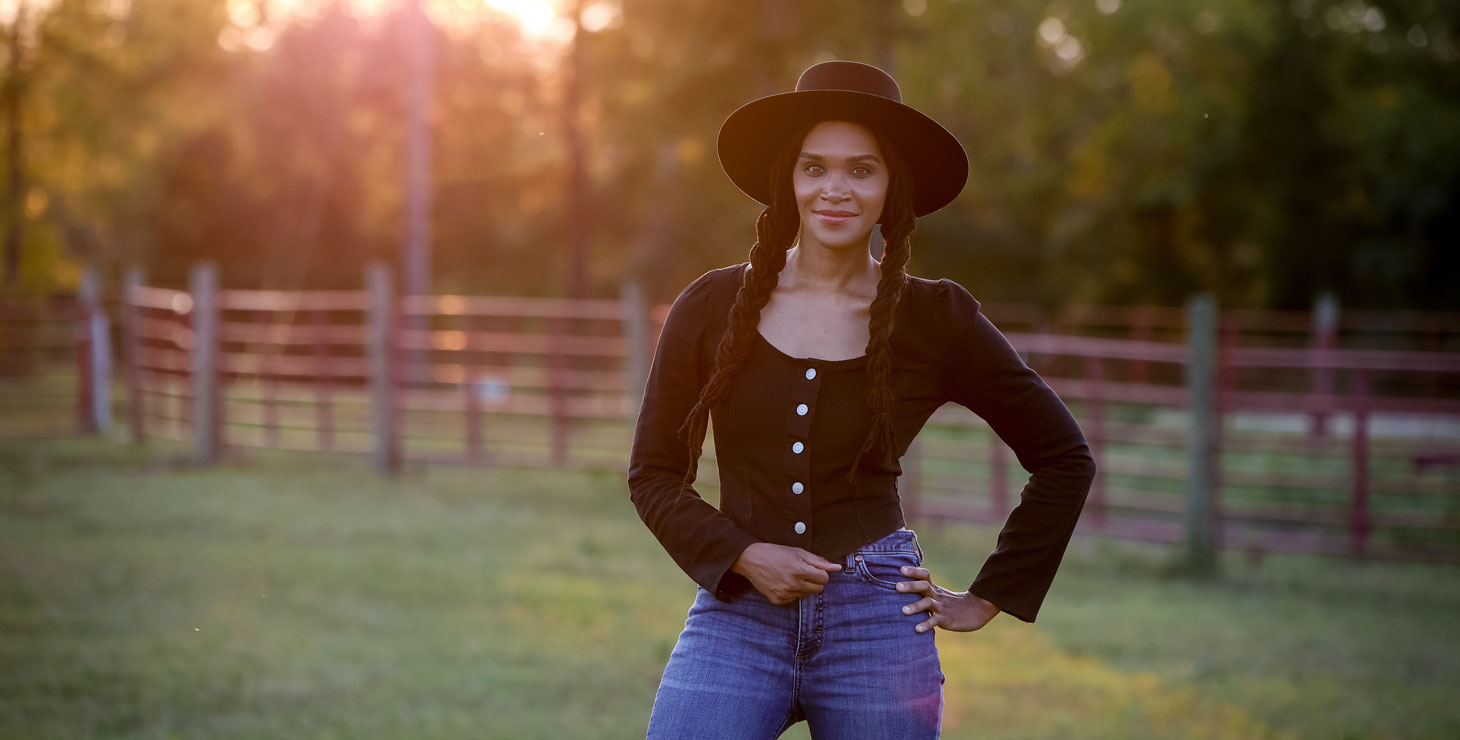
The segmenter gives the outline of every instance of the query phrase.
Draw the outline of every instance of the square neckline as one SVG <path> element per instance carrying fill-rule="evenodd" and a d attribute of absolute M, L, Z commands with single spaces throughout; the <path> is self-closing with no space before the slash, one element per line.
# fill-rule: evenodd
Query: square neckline
<path fill-rule="evenodd" d="M 866 353 L 850 358 L 835 360 L 807 357 L 795 357 L 783 351 L 772 343 L 760 332 L 757 319 L 757 325 L 753 331 L 758 342 L 771 350 L 773 354 L 785 361 L 802 364 L 809 364 L 817 366 L 829 366 L 834 367 L 864 364 L 868 357 Z M 739 265 L 739 280 L 743 285 L 744 276 L 748 269 L 750 264 L 748 260 Z"/>
<path fill-rule="evenodd" d="M 835 360 L 807 357 L 795 357 L 785 352 L 774 345 L 762 334 L 757 326 L 754 333 L 759 343 L 770 349 L 774 354 L 787 361 L 800 364 L 808 364 L 816 366 L 849 366 L 864 363 L 868 357 L 865 353 L 855 357 Z"/>

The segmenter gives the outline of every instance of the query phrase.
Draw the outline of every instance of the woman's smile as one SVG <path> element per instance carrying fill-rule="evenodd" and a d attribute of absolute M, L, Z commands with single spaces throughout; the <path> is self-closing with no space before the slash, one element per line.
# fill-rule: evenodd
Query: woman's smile
<path fill-rule="evenodd" d="M 821 220 L 829 224 L 840 224 L 848 221 L 858 214 L 849 211 L 833 210 L 817 210 L 814 211 Z"/>
<path fill-rule="evenodd" d="M 871 230 L 881 216 L 889 184 L 889 174 L 875 137 L 862 125 L 845 121 L 823 121 L 814 126 L 806 135 L 792 175 L 792 186 L 801 219 L 801 244 L 804 249 L 866 247 Z"/>

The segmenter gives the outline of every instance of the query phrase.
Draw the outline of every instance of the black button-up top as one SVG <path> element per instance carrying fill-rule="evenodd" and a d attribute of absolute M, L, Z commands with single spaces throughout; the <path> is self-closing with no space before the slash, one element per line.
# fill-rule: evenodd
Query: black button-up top
<path fill-rule="evenodd" d="M 682 290 L 667 315 L 647 382 L 632 449 L 628 479 L 631 500 L 649 529 L 688 576 L 719 598 L 728 601 L 752 586 L 730 568 L 747 546 L 758 541 L 800 547 L 833 561 L 905 525 L 896 484 L 902 468 L 865 455 L 854 483 L 846 478 L 870 426 L 866 356 L 841 360 L 790 357 L 756 333 L 750 359 L 732 379 L 730 394 L 710 415 L 720 479 L 719 510 L 682 483 L 688 467 L 687 442 L 677 434 L 713 368 L 714 355 L 747 264 L 743 263 L 709 271 Z M 892 339 L 892 415 L 901 457 L 933 411 L 950 400 L 965 406 L 987 421 L 1031 475 L 989 558 L 968 589 L 1021 620 L 1033 622 L 1070 540 L 1094 474 L 1094 462 L 1081 429 L 1064 404 L 979 311 L 979 302 L 957 282 L 910 277 L 898 306 Z"/>

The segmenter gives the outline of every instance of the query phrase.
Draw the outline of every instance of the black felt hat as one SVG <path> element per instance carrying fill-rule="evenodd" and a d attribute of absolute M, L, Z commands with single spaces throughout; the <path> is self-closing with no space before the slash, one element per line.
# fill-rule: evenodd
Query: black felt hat
<path fill-rule="evenodd" d="M 718 150 L 721 164 L 729 177 L 743 192 L 764 205 L 770 202 L 770 169 L 780 147 L 800 126 L 824 120 L 846 120 L 868 126 L 893 143 L 910 167 L 914 183 L 914 211 L 917 216 L 927 215 L 950 203 L 962 189 L 969 173 L 967 155 L 956 138 L 932 118 L 901 102 L 901 91 L 891 76 L 875 66 L 849 61 L 827 61 L 806 69 L 798 80 L 795 91 L 765 96 L 743 105 L 728 117 L 719 131 Z"/>

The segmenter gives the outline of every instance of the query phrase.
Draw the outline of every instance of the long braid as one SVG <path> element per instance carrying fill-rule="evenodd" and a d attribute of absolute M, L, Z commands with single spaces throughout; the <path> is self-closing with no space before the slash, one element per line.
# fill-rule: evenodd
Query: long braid
<path fill-rule="evenodd" d="M 758 240 L 750 250 L 751 269 L 747 271 L 729 314 L 729 324 L 717 347 L 714 369 L 699 398 L 678 431 L 687 440 L 689 463 L 683 486 L 687 487 L 696 479 L 698 462 L 707 432 L 709 410 L 720 403 L 727 396 L 732 376 L 743 365 L 751 350 L 761 311 L 770 299 L 800 225 L 799 215 L 791 185 L 791 171 L 809 126 L 788 139 L 773 164 L 771 175 L 771 204 L 760 213 L 756 226 Z"/>
<path fill-rule="evenodd" d="M 906 166 L 899 153 L 880 135 L 876 135 L 880 148 L 889 161 L 891 179 L 881 221 L 884 246 L 877 292 L 870 309 L 867 371 L 869 379 L 867 403 L 872 415 L 872 422 L 862 446 L 848 473 L 848 481 L 855 480 L 862 456 L 870 450 L 877 450 L 889 464 L 895 458 L 898 445 L 891 415 L 893 396 L 891 385 L 892 350 L 891 345 L 896 309 L 907 280 L 906 266 L 911 252 L 910 236 L 916 228 L 911 181 Z"/>

